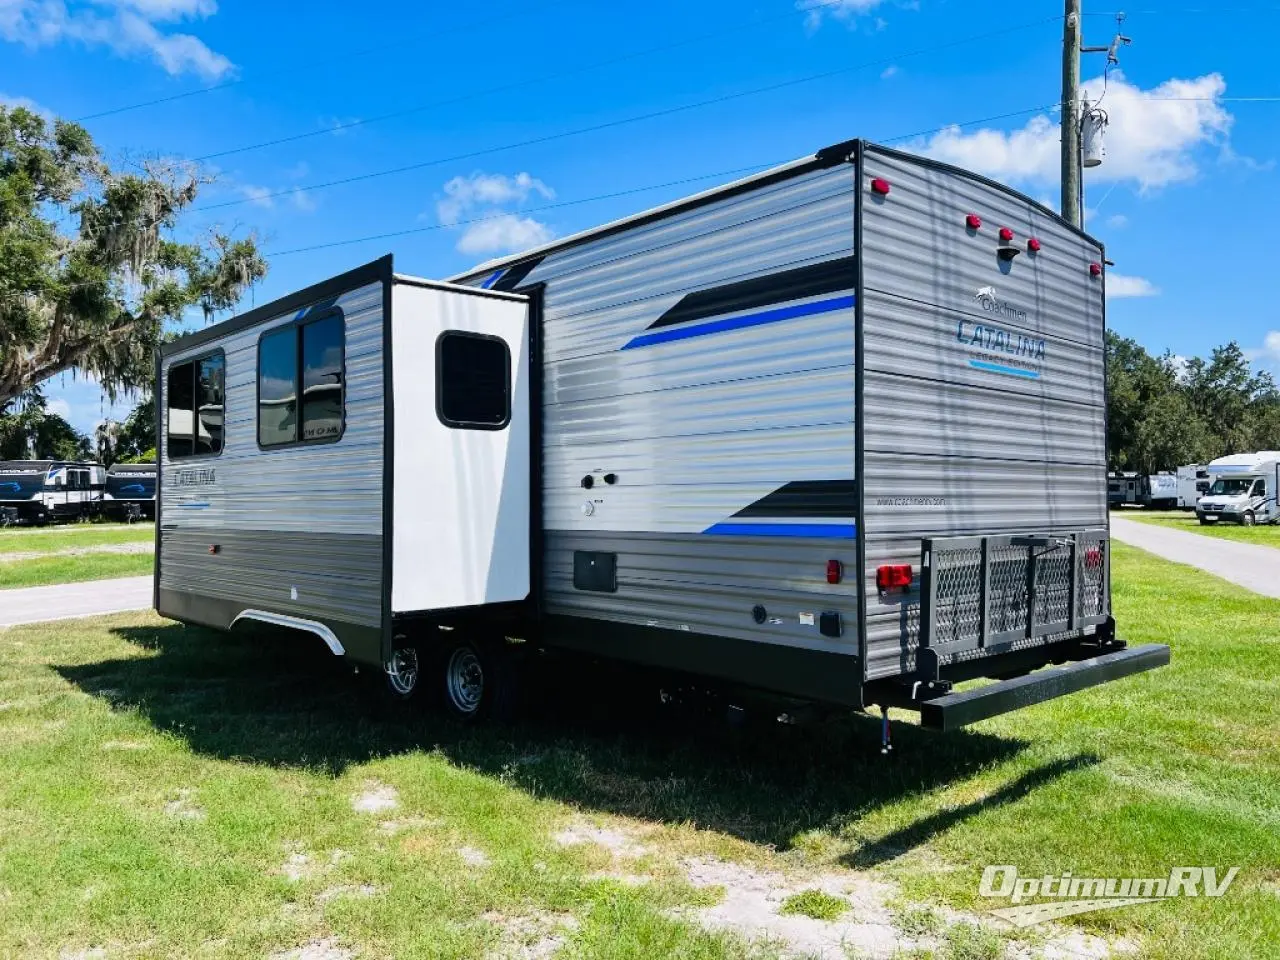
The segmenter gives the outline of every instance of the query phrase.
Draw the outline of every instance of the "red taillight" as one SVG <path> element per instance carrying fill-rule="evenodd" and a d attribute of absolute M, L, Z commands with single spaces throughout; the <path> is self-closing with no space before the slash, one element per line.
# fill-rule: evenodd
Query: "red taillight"
<path fill-rule="evenodd" d="M 999 239 L 1003 242 L 1011 242 L 1014 237 L 1014 232 L 1011 228 L 1005 227 L 1001 227 L 999 231 Z"/>
<path fill-rule="evenodd" d="M 1091 570 L 1096 570 L 1101 567 L 1103 554 L 1100 547 L 1095 546 L 1086 549 L 1084 553 L 1084 568 Z"/>
<path fill-rule="evenodd" d="M 910 587 L 913 575 L 911 564 L 890 564 L 878 567 L 876 580 L 878 588 L 883 591 Z"/>
<path fill-rule="evenodd" d="M 1089 267 L 1089 272 L 1092 277 L 1100 277 L 1103 271 L 1102 265 L 1096 262 L 1092 262 Z"/>
<path fill-rule="evenodd" d="M 891 187 L 888 181 L 882 178 L 873 178 L 870 184 L 872 191 L 880 195 L 884 196 L 889 194 Z"/>
<path fill-rule="evenodd" d="M 1035 253 L 1040 252 L 1042 246 L 1040 241 L 1036 238 L 1028 238 L 1027 245 L 1028 252 Z"/>
<path fill-rule="evenodd" d="M 969 213 L 966 218 L 966 228 L 973 230 L 977 230 L 981 228 L 982 224 L 981 218 L 975 213 Z"/>
<path fill-rule="evenodd" d="M 220 553 L 220 545 L 214 544 L 209 546 L 208 551 L 209 554 L 214 555 Z"/>
<path fill-rule="evenodd" d="M 841 562 L 835 559 L 831 559 L 827 561 L 826 574 L 827 583 L 833 585 L 838 584 L 842 581 L 843 569 Z"/>

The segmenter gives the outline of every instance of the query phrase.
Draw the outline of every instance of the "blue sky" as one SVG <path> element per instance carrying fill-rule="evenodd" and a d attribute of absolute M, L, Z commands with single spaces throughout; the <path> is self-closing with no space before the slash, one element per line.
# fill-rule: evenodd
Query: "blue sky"
<path fill-rule="evenodd" d="M 568 0 L 501 0 L 468 5 L 380 0 L 364 4 L 267 4 L 233 0 L 0 0 L 0 98 L 83 121 L 113 161 L 194 158 L 218 180 L 205 188 L 186 227 L 195 235 L 217 227 L 258 236 L 272 271 L 243 304 L 261 303 L 391 251 L 401 271 L 441 278 L 495 255 L 585 228 L 854 136 L 890 142 L 989 173 L 1057 207 L 1057 117 L 1062 3 L 1054 0 L 995 5 L 926 0 L 654 0 L 644 5 Z M 1280 33 L 1280 4 L 1260 2 L 1211 5 L 1173 0 L 1130 11 L 1123 31 L 1135 39 L 1107 83 L 1108 161 L 1087 176 L 1088 228 L 1109 246 L 1109 325 L 1152 349 L 1190 356 L 1234 338 L 1261 364 L 1280 373 L 1280 313 L 1272 280 L 1274 213 L 1280 210 L 1280 82 L 1271 45 Z M 55 406 L 85 430 L 111 410 L 94 383 L 65 375 L 49 385 Z M 1086 41 L 1107 44 L 1116 27 L 1109 8 L 1085 2 Z M 1101 95 L 1103 57 L 1084 57 L 1085 90 Z M 300 248 L 398 231 L 401 236 L 293 253 Z M 136 110 L 117 108 L 177 96 Z"/>

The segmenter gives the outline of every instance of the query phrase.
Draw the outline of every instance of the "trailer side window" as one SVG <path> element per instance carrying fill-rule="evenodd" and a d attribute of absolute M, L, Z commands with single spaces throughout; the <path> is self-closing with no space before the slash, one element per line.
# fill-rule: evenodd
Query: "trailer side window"
<path fill-rule="evenodd" d="M 263 336 L 259 342 L 258 369 L 259 382 L 258 395 L 258 422 L 259 442 L 263 447 L 291 443 L 296 440 L 297 411 L 296 367 L 297 363 L 296 328 L 290 326 Z"/>
<path fill-rule="evenodd" d="M 166 445 L 169 458 L 175 459 L 193 456 L 215 455 L 221 452 L 223 441 L 225 374 L 225 357 L 220 351 L 208 356 L 174 365 L 169 368 L 166 384 Z"/>
<path fill-rule="evenodd" d="M 264 334 L 259 342 L 258 424 L 259 442 L 263 447 L 338 440 L 343 434 L 344 424 L 345 336 L 343 314 L 333 312 L 313 320 L 276 329 Z"/>
<path fill-rule="evenodd" d="M 442 423 L 451 428 L 501 430 L 509 423 L 511 414 L 511 359 L 509 347 L 501 338 L 460 331 L 446 331 L 437 340 L 436 373 L 437 414 Z"/>

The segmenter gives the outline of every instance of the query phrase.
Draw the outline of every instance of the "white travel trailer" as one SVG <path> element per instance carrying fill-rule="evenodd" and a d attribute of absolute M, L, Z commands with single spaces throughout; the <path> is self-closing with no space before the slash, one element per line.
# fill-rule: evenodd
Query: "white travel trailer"
<path fill-rule="evenodd" d="M 1199 464 L 1190 464 L 1177 467 L 1177 505 L 1179 509 L 1188 510 L 1194 510 L 1199 498 L 1207 494 L 1211 484 L 1210 476 L 1206 466 Z"/>
<path fill-rule="evenodd" d="M 1111 616 L 1106 498 L 1103 255 L 1100 245 L 1030 199 L 975 174 L 853 140 L 788 165 L 435 282 L 394 273 L 390 256 L 166 345 L 159 360 L 161 460 L 155 606 L 167 616 L 226 629 L 255 620 L 308 631 L 356 663 L 379 665 L 399 696 L 429 686 L 457 713 L 471 717 L 502 704 L 512 652 L 540 646 L 680 671 L 713 681 L 854 708 L 904 706 L 943 730 L 1167 663 L 1167 646 L 1124 647 Z M 209 408 L 225 426 L 209 446 L 193 444 L 188 411 Z M 982 675 L 1000 682 L 957 693 L 954 683 Z"/>
<path fill-rule="evenodd" d="M 1214 460 L 1207 467 L 1207 472 L 1213 478 L 1207 494 L 1198 500 L 1196 506 L 1197 517 L 1202 525 L 1224 520 L 1249 525 L 1280 522 L 1280 512 L 1277 508 L 1277 491 L 1280 486 L 1280 451 L 1261 451 L 1256 453 L 1231 455 Z"/>
<path fill-rule="evenodd" d="M 77 519 L 95 514 L 101 504 L 105 482 L 105 471 L 101 464 L 45 460 L 0 461 L 0 520 L 11 522 L 43 523 Z"/>

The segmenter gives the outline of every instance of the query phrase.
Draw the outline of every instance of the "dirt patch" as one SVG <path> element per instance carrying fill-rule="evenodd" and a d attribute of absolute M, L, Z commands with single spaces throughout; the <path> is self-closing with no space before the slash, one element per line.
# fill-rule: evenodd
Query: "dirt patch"
<path fill-rule="evenodd" d="M 359 813 L 380 813 L 396 809 L 399 805 L 398 792 L 392 787 L 376 782 L 368 782 L 362 792 L 352 797 L 352 808 Z"/>
<path fill-rule="evenodd" d="M 378 888 L 370 884 L 344 884 L 323 891 L 316 895 L 316 902 L 323 903 L 342 897 L 364 898 L 374 896 L 379 892 Z"/>
<path fill-rule="evenodd" d="M 147 743 L 138 741 L 113 740 L 102 744 L 101 749 L 105 751 L 142 751 L 151 749 L 151 745 Z"/>
<path fill-rule="evenodd" d="M 291 852 L 275 873 L 292 882 L 301 882 L 326 874 L 350 856 L 344 851 L 339 849 L 331 852 L 327 859 L 318 860 L 307 853 L 297 850 Z"/>
<path fill-rule="evenodd" d="M 181 788 L 176 792 L 175 796 L 165 803 L 164 811 L 168 816 L 184 820 L 199 820 L 204 819 L 206 815 L 205 810 L 194 803 L 195 791 L 190 788 Z"/>
<path fill-rule="evenodd" d="M 578 926 L 578 921 L 571 914 L 525 914 L 510 916 L 494 911 L 483 914 L 482 919 L 499 929 L 499 945 L 489 956 L 495 960 L 542 960 L 550 957 L 563 946 L 568 937 Z"/>
<path fill-rule="evenodd" d="M 430 820 L 419 817 L 411 817 L 400 819 L 392 819 L 380 821 L 377 826 L 380 832 L 389 835 L 394 835 L 401 832 L 437 828 L 443 826 L 444 821 L 437 819 Z"/>
<path fill-rule="evenodd" d="M 101 947 L 93 947 L 81 950 L 76 950 L 64 949 L 59 954 L 59 960 L 104 960 L 108 956 L 106 950 Z"/>
<path fill-rule="evenodd" d="M 352 951 L 345 949 L 335 937 L 312 941 L 300 947 L 271 954 L 269 960 L 352 960 L 355 955 Z"/>
<path fill-rule="evenodd" d="M 558 845 L 565 847 L 591 843 L 604 848 L 617 857 L 635 859 L 648 855 L 652 851 L 637 842 L 634 836 L 622 830 L 596 826 L 584 823 L 576 823 L 556 834 L 553 838 Z"/>
<path fill-rule="evenodd" d="M 462 846 L 457 849 L 457 854 L 468 866 L 477 867 L 485 867 L 489 865 L 490 859 L 487 854 L 477 848 L 470 846 Z"/>
<path fill-rule="evenodd" d="M 12 552 L 0 554 L 0 564 L 45 558 L 82 556 L 90 554 L 141 554 L 154 552 L 154 543 L 150 541 L 142 541 L 118 544 L 106 544 L 87 547 L 76 547 L 50 551 L 30 551 Z"/>
<path fill-rule="evenodd" d="M 1005 926 L 975 915 L 941 908 L 927 912 L 937 914 L 938 922 L 926 931 L 903 919 L 912 911 L 893 911 L 888 905 L 899 902 L 896 885 L 858 873 L 847 871 L 793 877 L 774 871 L 708 858 L 686 859 L 680 863 L 692 887 L 723 889 L 723 898 L 714 906 L 676 911 L 711 930 L 729 930 L 751 939 L 782 944 L 785 954 L 840 960 L 852 955 L 883 960 L 914 951 L 937 951 L 943 947 L 948 931 L 967 924 L 1003 938 Z M 1129 941 L 1113 941 L 1072 930 L 1044 926 L 1037 931 L 1036 943 L 1004 942 L 1004 955 L 1011 960 L 1096 960 L 1136 950 Z M 834 919 L 821 919 L 782 910 L 788 898 L 805 891 L 815 891 L 848 904 Z"/>

